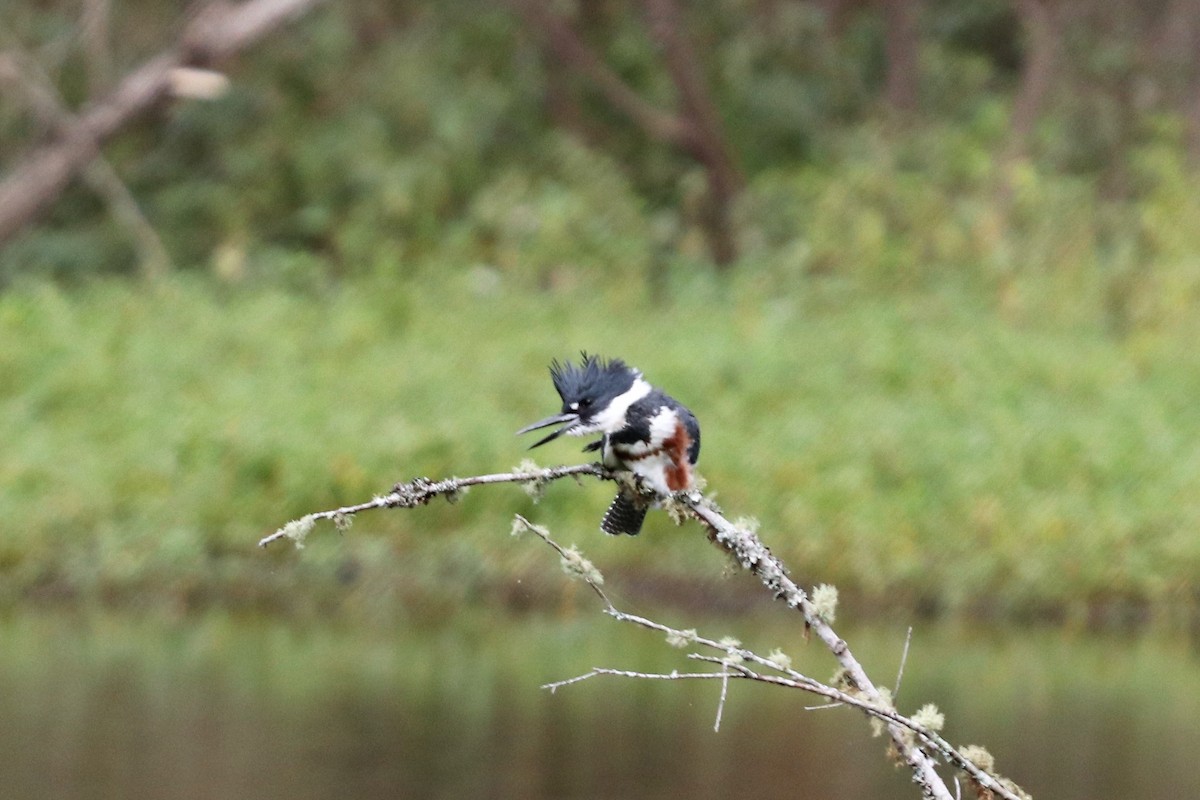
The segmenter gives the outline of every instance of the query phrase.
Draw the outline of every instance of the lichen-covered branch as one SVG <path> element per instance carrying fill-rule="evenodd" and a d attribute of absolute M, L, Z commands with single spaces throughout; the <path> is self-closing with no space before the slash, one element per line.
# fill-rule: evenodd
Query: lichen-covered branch
<path fill-rule="evenodd" d="M 883 706 L 890 704 L 870 679 L 843 639 L 838 635 L 804 590 L 791 580 L 785 568 L 753 531 L 744 526 L 739 526 L 726 519 L 713 504 L 698 496 L 689 496 L 682 500 L 690 515 L 708 527 L 710 540 L 732 555 L 743 567 L 753 573 L 774 595 L 802 613 L 806 624 L 825 644 L 844 671 L 847 683 L 872 705 Z M 927 797 L 951 797 L 930 758 L 898 722 L 889 722 L 888 732 L 900 756 L 913 772 L 914 779 Z"/>
<path fill-rule="evenodd" d="M 844 640 L 832 629 L 832 600 L 829 587 L 821 587 L 811 595 L 790 579 L 786 568 L 748 525 L 732 522 L 699 490 L 657 497 L 628 474 L 596 463 L 543 468 L 527 461 L 511 472 L 433 481 L 425 477 L 394 485 L 392 491 L 364 503 L 308 514 L 260 540 L 260 547 L 286 537 L 300 547 L 318 520 L 330 520 L 343 529 L 359 512 L 380 508 L 414 508 L 442 496 L 453 502 L 472 486 L 502 483 L 519 483 L 535 498 L 549 482 L 568 477 L 586 476 L 625 483 L 662 503 L 678 522 L 687 517 L 699 521 L 708 530 L 708 538 L 759 579 L 773 595 L 801 613 L 807 627 L 824 643 L 842 668 L 838 687 L 827 685 L 796 672 L 780 659 L 756 654 L 731 641 L 713 641 L 700 636 L 694 631 L 681 631 L 617 609 L 602 589 L 603 579 L 593 565 L 576 550 L 560 547 L 544 529 L 519 516 L 513 531 L 532 530 L 560 553 L 564 569 L 586 581 L 605 604 L 605 612 L 617 619 L 664 633 L 672 643 L 686 646 L 692 643 L 717 650 L 723 657 L 694 656 L 722 665 L 721 680 L 744 679 L 801 689 L 862 710 L 883 725 L 900 760 L 908 766 L 924 797 L 949 800 L 953 797 L 936 769 L 935 756 L 964 771 L 983 796 L 1020 800 L 1026 796 L 1012 783 L 996 777 L 969 755 L 955 749 L 930 726 L 896 712 L 888 691 L 877 689 Z M 554 688 L 597 675 L 626 673 L 598 668 L 588 675 L 550 686 Z"/>
<path fill-rule="evenodd" d="M 343 528 L 354 515 L 364 511 L 383 508 L 414 508 L 426 504 L 438 497 L 445 497 L 453 502 L 466 490 L 473 486 L 500 483 L 513 483 L 524 484 L 529 492 L 536 494 L 545 484 L 565 477 L 587 475 L 607 479 L 613 479 L 614 472 L 598 464 L 589 464 L 543 468 L 527 463 L 510 472 L 460 478 L 456 477 L 435 481 L 422 477 L 413 479 L 406 483 L 397 483 L 389 494 L 377 496 L 370 501 L 325 511 L 311 513 L 291 522 L 259 541 L 259 546 L 264 547 L 279 539 L 289 538 L 300 547 L 316 521 L 329 520 Z"/>
<path fill-rule="evenodd" d="M 995 777 L 943 738 L 937 731 L 943 719 L 933 706 L 923 707 L 932 711 L 910 717 L 900 714 L 887 696 L 877 703 L 866 699 L 861 691 L 847 680 L 844 688 L 828 685 L 793 669 L 789 658 L 778 650 L 764 657 L 731 639 L 716 640 L 702 636 L 694 630 L 682 630 L 618 609 L 603 589 L 603 578 L 597 569 L 574 548 L 565 548 L 552 538 L 544 527 L 532 523 L 519 515 L 514 520 L 513 533 L 525 531 L 535 534 L 558 552 L 563 561 L 564 571 L 588 584 L 605 605 L 604 611 L 615 619 L 664 634 L 668 643 L 682 647 L 696 645 L 708 648 L 721 655 L 713 656 L 692 652 L 688 657 L 720 666 L 720 671 L 696 673 L 648 673 L 602 667 L 596 667 L 582 675 L 544 685 L 552 691 L 595 677 L 606 676 L 660 680 L 718 680 L 742 679 L 802 690 L 826 698 L 834 703 L 855 707 L 887 726 L 897 726 L 911 732 L 904 735 L 930 749 L 948 763 L 965 772 L 973 782 L 1007 800 L 1023 800 L 1021 790 L 1012 788 L 1006 780 Z"/>

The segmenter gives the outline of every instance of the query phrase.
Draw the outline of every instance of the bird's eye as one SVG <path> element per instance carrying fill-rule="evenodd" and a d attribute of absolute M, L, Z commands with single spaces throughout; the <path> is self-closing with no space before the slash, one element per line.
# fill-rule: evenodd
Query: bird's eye
<path fill-rule="evenodd" d="M 586 408 L 590 406 L 592 401 L 588 398 L 584 398 L 579 401 L 578 405 L 582 408 Z"/>

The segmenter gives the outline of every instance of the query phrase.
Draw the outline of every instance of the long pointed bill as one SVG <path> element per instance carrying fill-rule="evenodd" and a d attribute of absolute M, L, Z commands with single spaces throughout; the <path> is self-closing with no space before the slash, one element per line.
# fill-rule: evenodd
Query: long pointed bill
<path fill-rule="evenodd" d="M 578 424 L 579 418 L 577 414 L 567 413 L 546 418 L 525 427 L 516 432 L 518 436 L 525 433 L 563 423 L 562 427 L 533 444 L 529 449 L 533 449 L 555 439 Z"/>

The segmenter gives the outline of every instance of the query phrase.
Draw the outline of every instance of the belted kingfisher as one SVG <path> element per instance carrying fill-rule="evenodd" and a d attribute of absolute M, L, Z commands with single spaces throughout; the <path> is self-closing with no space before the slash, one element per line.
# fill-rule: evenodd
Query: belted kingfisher
<path fill-rule="evenodd" d="M 531 445 L 531 450 L 564 434 L 578 436 L 601 433 L 600 439 L 587 445 L 583 451 L 600 451 L 605 466 L 628 470 L 641 477 L 647 485 L 663 495 L 691 488 L 694 480 L 694 467 L 700 452 L 700 428 L 693 413 L 673 398 L 648 383 L 637 369 L 626 365 L 621 359 L 605 360 L 584 352 L 579 367 L 571 363 L 551 362 L 549 374 L 562 401 L 562 412 L 520 429 L 517 435 L 559 424 L 563 426 Z M 637 535 L 640 531 L 648 508 L 643 501 L 622 488 L 600 523 L 604 533 Z"/>

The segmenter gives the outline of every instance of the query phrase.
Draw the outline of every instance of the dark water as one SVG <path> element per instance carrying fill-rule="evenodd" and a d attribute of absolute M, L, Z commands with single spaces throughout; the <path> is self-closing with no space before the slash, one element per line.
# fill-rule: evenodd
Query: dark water
<path fill-rule="evenodd" d="M 0 620 L 0 796 L 7 798 L 542 798 L 917 797 L 904 772 L 892 769 L 859 715 L 846 709 L 802 710 L 816 701 L 788 690 L 733 683 L 719 734 L 713 731 L 718 683 L 636 682 L 604 677 L 549 693 L 538 686 L 600 666 L 669 671 L 693 666 L 654 636 L 599 617 L 447 620 L 426 630 L 335 630 L 215 617 L 181 621 L 33 614 Z M 987 744 L 1003 770 L 1039 798 L 1147 798 L 1195 796 L 1200 788 L 1200 657 L 1183 641 L 1117 636 L 1091 638 L 1046 631 L 993 634 L 933 628 L 916 632 L 900 695 L 902 711 L 935 701 L 947 715 L 950 741 Z M 718 635 L 755 630 L 748 643 L 765 651 L 781 645 L 813 676 L 828 677 L 834 665 L 817 644 L 805 644 L 777 618 L 713 621 L 703 630 Z M 845 632 L 870 671 L 887 683 L 893 677 L 905 632 L 888 629 Z"/>

